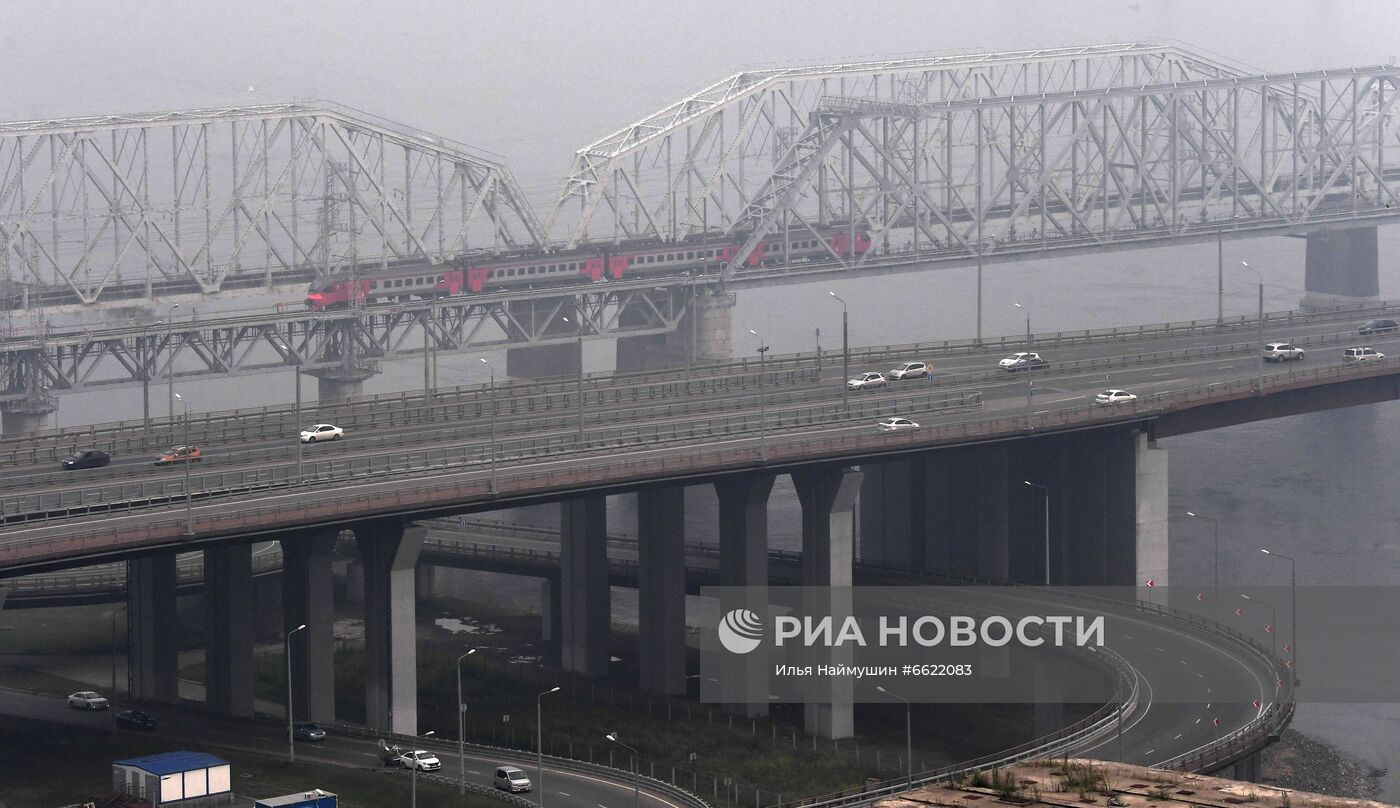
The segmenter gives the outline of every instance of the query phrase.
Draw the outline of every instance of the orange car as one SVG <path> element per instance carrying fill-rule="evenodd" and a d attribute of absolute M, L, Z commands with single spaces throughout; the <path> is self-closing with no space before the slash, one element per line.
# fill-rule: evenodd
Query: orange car
<path fill-rule="evenodd" d="M 161 455 L 155 462 L 156 466 L 185 462 L 199 462 L 202 458 L 201 450 L 195 446 L 177 446 L 170 449 Z"/>

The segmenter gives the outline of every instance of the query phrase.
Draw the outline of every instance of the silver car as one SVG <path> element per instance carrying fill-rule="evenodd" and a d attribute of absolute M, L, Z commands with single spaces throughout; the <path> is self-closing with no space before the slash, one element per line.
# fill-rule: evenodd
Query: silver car
<path fill-rule="evenodd" d="M 887 380 L 883 374 L 876 372 L 867 372 L 860 375 L 847 381 L 847 390 L 856 390 L 887 386 Z"/>
<path fill-rule="evenodd" d="M 919 424 L 907 418 L 899 417 L 889 417 L 877 423 L 877 429 L 882 432 L 889 432 L 900 431 L 920 428 Z"/>
<path fill-rule="evenodd" d="M 495 788 L 512 793 L 531 791 L 532 783 L 526 774 L 519 768 L 510 766 L 503 766 L 496 769 L 493 781 Z"/>

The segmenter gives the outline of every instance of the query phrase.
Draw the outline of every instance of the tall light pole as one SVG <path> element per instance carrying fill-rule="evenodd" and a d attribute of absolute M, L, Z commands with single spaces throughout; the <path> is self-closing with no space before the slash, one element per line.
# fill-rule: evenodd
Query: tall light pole
<path fill-rule="evenodd" d="M 897 699 L 905 704 L 906 710 L 906 763 L 908 783 L 908 788 L 912 789 L 913 785 L 912 778 L 912 708 L 909 700 L 888 690 L 882 686 L 876 686 L 878 691 Z"/>
<path fill-rule="evenodd" d="M 424 382 L 424 397 L 425 413 L 431 421 L 430 409 L 432 404 L 432 378 L 430 374 L 431 363 L 430 334 L 429 324 L 433 318 L 431 306 L 424 310 L 424 318 L 422 323 L 423 333 L 424 364 L 423 368 Z"/>
<path fill-rule="evenodd" d="M 1250 271 L 1258 281 L 1258 329 L 1257 333 L 1258 345 L 1256 358 L 1259 364 L 1258 383 L 1259 394 L 1263 395 L 1264 377 L 1264 364 L 1262 356 L 1263 346 L 1264 311 L 1263 307 L 1264 299 L 1264 286 L 1261 274 L 1244 261 L 1240 261 L 1241 266 Z"/>
<path fill-rule="evenodd" d="M 1241 598 L 1265 606 L 1270 609 L 1270 619 L 1269 632 L 1271 636 L 1271 658 L 1276 658 L 1276 642 L 1277 632 L 1275 607 L 1271 604 L 1245 594 L 1241 594 Z"/>
<path fill-rule="evenodd" d="M 1032 373 L 1032 366 L 1027 364 L 1024 370 L 1027 382 L 1026 391 L 1026 427 L 1029 431 L 1032 427 L 1033 408 L 1032 403 L 1033 388 Z M 1013 306 L 1024 311 L 1026 319 L 1026 352 L 1030 354 L 1032 343 L 1030 314 L 1028 309 L 1017 301 Z"/>
<path fill-rule="evenodd" d="M 117 614 L 123 610 L 128 609 L 127 605 L 117 606 L 112 611 L 112 636 L 111 659 L 111 701 L 115 703 L 117 692 Z M 115 716 L 117 711 L 113 708 L 113 726 L 115 729 Z"/>
<path fill-rule="evenodd" d="M 287 633 L 284 649 L 284 653 L 286 660 L 287 684 L 286 712 L 287 718 L 287 731 L 289 762 L 294 762 L 294 751 L 293 718 L 294 712 L 292 678 L 292 659 L 290 649 L 291 635 L 307 628 L 307 624 L 302 624 Z"/>
<path fill-rule="evenodd" d="M 848 402 L 849 395 L 848 382 L 850 378 L 848 361 L 849 357 L 848 344 L 848 311 L 846 302 L 832 290 L 828 294 L 842 304 L 842 356 L 843 360 L 842 369 L 842 398 L 843 410 L 849 411 Z"/>
<path fill-rule="evenodd" d="M 1261 552 L 1269 556 L 1287 560 L 1290 564 L 1290 592 L 1292 603 L 1291 633 L 1293 654 L 1293 675 L 1295 686 L 1298 682 L 1297 649 L 1297 638 L 1299 630 L 1297 619 L 1296 568 L 1296 559 L 1261 547 Z"/>
<path fill-rule="evenodd" d="M 1218 520 L 1212 517 L 1202 515 L 1189 511 L 1185 513 L 1189 517 L 1205 519 L 1211 522 L 1213 526 L 1214 540 L 1213 550 L 1214 568 L 1213 588 L 1218 594 L 1219 586 L 1219 531 Z"/>
<path fill-rule="evenodd" d="M 490 374 L 489 393 L 490 414 L 489 418 L 490 426 L 490 455 L 489 459 L 490 471 L 490 493 L 497 494 L 496 453 L 496 401 L 494 389 L 494 368 L 488 360 L 480 357 L 479 361 L 487 366 Z"/>
<path fill-rule="evenodd" d="M 766 400 L 765 391 L 766 357 L 769 347 L 762 345 L 762 336 L 755 330 L 750 328 L 749 334 L 759 337 L 760 345 L 757 350 L 760 357 L 760 373 L 759 388 L 760 410 L 760 462 L 767 462 L 766 443 Z"/>
<path fill-rule="evenodd" d="M 1038 489 L 1042 492 L 1044 499 L 1044 584 L 1047 588 L 1051 585 L 1050 554 L 1050 500 L 1048 487 L 1028 481 L 1023 480 L 1025 485 Z"/>
<path fill-rule="evenodd" d="M 167 368 L 168 396 L 168 405 L 167 414 L 173 426 L 174 414 L 174 404 L 173 377 L 174 369 L 173 362 L 175 353 L 173 347 L 173 311 L 181 306 L 178 302 L 169 306 L 166 320 L 167 330 L 166 346 L 170 355 Z"/>
<path fill-rule="evenodd" d="M 576 388 L 577 392 L 578 423 L 577 425 L 579 441 L 582 445 L 584 435 L 585 425 L 583 354 L 583 317 L 577 313 L 581 306 L 576 305 L 576 316 L 579 322 L 575 323 L 577 330 L 578 365 Z M 562 317 L 563 322 L 573 322 L 567 317 Z"/>
<path fill-rule="evenodd" d="M 472 648 L 457 658 L 456 667 L 457 689 L 458 735 L 459 743 L 459 795 L 465 795 L 464 733 L 464 714 L 466 707 L 462 697 L 461 666 L 463 660 L 475 653 L 477 649 Z"/>
<path fill-rule="evenodd" d="M 176 392 L 175 399 L 181 402 L 184 410 L 183 419 L 183 435 L 182 439 L 184 455 L 184 479 L 186 522 L 185 533 L 191 536 L 194 532 L 192 513 L 192 493 L 190 485 L 190 468 L 193 462 L 191 448 L 188 439 L 189 404 Z"/>
<path fill-rule="evenodd" d="M 294 398 L 295 402 L 293 433 L 296 439 L 295 453 L 296 463 L 296 482 L 300 483 L 303 478 L 303 443 L 300 438 L 300 434 L 302 418 L 302 393 L 301 388 L 302 360 L 300 354 L 293 351 L 286 343 L 279 340 L 276 344 L 295 360 Z"/>
<path fill-rule="evenodd" d="M 545 796 L 543 777 L 542 751 L 543 747 L 542 728 L 542 702 L 543 696 L 552 694 L 560 690 L 560 686 L 556 686 L 537 695 L 537 735 L 536 739 L 537 755 L 537 770 L 538 798 L 537 803 L 540 808 L 544 808 Z"/>
<path fill-rule="evenodd" d="M 149 356 L 150 348 L 150 341 L 143 336 L 139 338 L 140 352 L 139 358 L 141 369 L 143 416 L 143 435 L 149 437 L 150 427 L 150 384 L 151 372 L 150 363 L 153 358 Z M 158 326 L 163 324 L 163 320 L 157 320 L 153 325 Z"/>
<path fill-rule="evenodd" d="M 412 808 L 416 808 L 416 783 L 417 775 L 420 765 L 418 755 L 418 750 L 414 749 L 409 752 L 413 760 L 413 765 L 411 770 L 412 774 L 411 778 L 412 782 L 411 791 L 411 804 Z M 435 731 L 428 731 L 420 737 L 429 737 L 435 735 Z"/>
<path fill-rule="evenodd" d="M 616 731 L 605 734 L 606 739 L 623 747 L 632 753 L 632 766 L 634 777 L 634 795 L 633 808 L 638 808 L 639 798 L 639 754 L 636 749 L 622 742 L 618 739 L 618 735 Z"/>

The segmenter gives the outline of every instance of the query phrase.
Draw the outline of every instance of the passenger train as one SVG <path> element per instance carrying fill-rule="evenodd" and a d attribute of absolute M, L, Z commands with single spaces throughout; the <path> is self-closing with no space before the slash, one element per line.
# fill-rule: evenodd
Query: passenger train
<path fill-rule="evenodd" d="M 498 257 L 489 261 L 455 261 L 436 267 L 416 262 L 396 267 L 363 269 L 354 280 L 346 271 L 324 276 L 311 283 L 305 304 L 314 311 L 348 306 L 355 297 L 360 304 L 519 289 L 575 282 L 581 277 L 591 281 L 681 274 L 709 267 L 724 268 L 742 246 L 742 242 L 696 243 L 659 243 L 512 257 Z M 787 262 L 827 258 L 833 252 L 842 257 L 861 256 L 872 248 L 868 231 L 856 230 L 854 241 L 848 228 L 833 227 L 821 230 L 820 239 L 808 232 L 787 242 Z M 784 240 L 781 234 L 764 239 L 744 263 L 750 267 L 781 264 L 784 260 Z"/>

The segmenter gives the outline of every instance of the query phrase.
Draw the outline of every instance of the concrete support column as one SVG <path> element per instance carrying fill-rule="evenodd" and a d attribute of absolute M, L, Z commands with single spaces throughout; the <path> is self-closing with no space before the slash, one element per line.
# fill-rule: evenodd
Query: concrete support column
<path fill-rule="evenodd" d="M 1009 461 L 1007 444 L 994 444 L 979 448 L 975 467 L 976 495 L 971 504 L 977 512 L 976 549 L 977 574 L 980 578 L 1001 581 L 1009 577 Z M 1017 485 L 1025 486 L 1018 480 Z"/>
<path fill-rule="evenodd" d="M 675 695 L 686 693 L 686 653 L 685 630 L 686 604 L 685 571 L 684 490 L 681 485 L 662 488 L 644 489 L 638 492 L 639 590 L 639 655 L 641 688 L 646 691 Z"/>
<path fill-rule="evenodd" d="M 607 562 L 606 501 L 603 495 L 590 495 L 561 502 L 561 532 L 562 666 L 565 671 L 578 673 L 591 678 L 607 677 L 609 664 L 610 596 Z"/>
<path fill-rule="evenodd" d="M 1256 783 L 1262 782 L 1262 754 L 1257 752 L 1234 763 L 1224 772 L 1217 773 L 1217 776 L 1227 776 L 1231 779 L 1245 782 Z"/>
<path fill-rule="evenodd" d="M 127 561 L 129 670 L 130 691 L 133 700 L 174 703 L 178 698 L 178 640 L 176 554 L 172 551 Z"/>
<path fill-rule="evenodd" d="M 561 580 L 559 575 L 552 575 L 541 581 L 541 641 L 561 641 Z"/>
<path fill-rule="evenodd" d="M 854 559 L 855 503 L 863 478 L 861 471 L 855 468 L 836 468 L 793 473 L 793 479 L 803 512 L 803 538 L 802 569 L 804 586 L 842 588 L 831 593 L 830 612 L 837 625 L 852 612 L 849 588 L 852 584 Z M 804 710 L 806 732 L 831 738 L 846 738 L 854 735 L 852 683 L 848 680 L 833 680 L 812 695 Z M 850 648 L 839 648 L 832 651 L 832 663 L 850 663 L 852 654 Z"/>
<path fill-rule="evenodd" d="M 51 409 L 41 411 L 0 409 L 0 434 L 7 438 L 35 433 L 48 428 Z"/>
<path fill-rule="evenodd" d="M 767 615 L 766 587 L 768 583 L 768 504 L 775 477 L 772 473 L 724 478 L 715 483 L 718 502 L 718 525 L 720 552 L 720 584 L 725 587 L 748 588 L 744 595 L 727 598 L 720 603 L 721 614 L 737 608 L 745 608 L 759 615 Z M 724 708 L 727 712 L 748 717 L 766 716 L 769 712 L 766 661 L 760 654 L 749 654 L 733 664 L 742 668 L 735 682 L 726 683 L 726 701 Z"/>
<path fill-rule="evenodd" d="M 1306 235 L 1305 293 L 1299 304 L 1304 308 L 1328 308 L 1377 301 L 1379 297 L 1377 227 L 1360 228 L 1317 232 Z"/>
<path fill-rule="evenodd" d="M 884 462 L 864 464 L 861 469 L 864 475 L 857 507 L 859 518 L 860 538 L 859 557 L 865 562 L 891 566 L 910 567 L 914 560 L 915 525 L 922 521 L 925 500 L 916 494 L 916 476 L 922 476 L 923 464 L 922 459 L 899 459 Z"/>
<path fill-rule="evenodd" d="M 330 530 L 305 532 L 281 539 L 283 558 L 282 590 L 284 634 L 304 624 L 307 628 L 291 636 L 291 651 L 293 715 L 296 719 L 331 722 L 335 721 L 334 665 L 333 556 L 336 534 Z"/>
<path fill-rule="evenodd" d="M 204 552 L 206 639 L 205 669 L 207 708 L 219 714 L 250 718 L 254 711 L 254 621 L 249 617 L 255 612 L 251 544 L 227 542 L 208 547 Z"/>
<path fill-rule="evenodd" d="M 417 714 L 415 570 L 426 529 L 422 524 L 385 520 L 359 524 L 355 528 L 356 547 L 364 565 L 365 615 L 365 645 L 364 674 L 366 726 L 409 735 L 417 735 Z"/>
<path fill-rule="evenodd" d="M 345 581 L 346 585 L 346 602 L 355 605 L 361 605 L 364 601 L 364 564 L 358 559 L 350 559 L 347 564 Z"/>
<path fill-rule="evenodd" d="M 1141 585 L 1150 578 L 1161 586 L 1168 585 L 1169 550 L 1168 531 L 1168 451 L 1161 447 L 1144 432 L 1134 435 L 1136 461 L 1135 486 L 1135 551 L 1136 585 Z M 1122 581 L 1115 580 L 1109 583 L 1123 585 Z"/>
<path fill-rule="evenodd" d="M 435 595 L 435 568 L 432 564 L 420 563 L 415 567 L 415 597 L 418 602 L 426 602 L 432 600 Z"/>
<path fill-rule="evenodd" d="M 702 290 L 698 295 L 694 306 L 683 317 L 677 329 L 666 336 L 666 351 L 677 358 L 678 363 L 726 361 L 732 359 L 731 311 L 736 304 L 736 297 L 731 293 L 708 294 Z"/>

